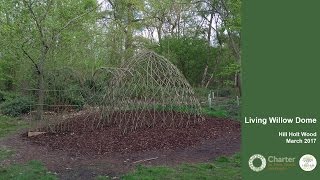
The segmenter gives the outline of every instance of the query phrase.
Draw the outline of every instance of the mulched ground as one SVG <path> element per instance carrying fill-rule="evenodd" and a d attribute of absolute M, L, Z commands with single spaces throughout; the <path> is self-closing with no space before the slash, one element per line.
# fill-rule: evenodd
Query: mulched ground
<path fill-rule="evenodd" d="M 174 166 L 183 163 L 191 163 L 212 162 L 216 157 L 232 155 L 240 151 L 241 140 L 240 123 L 237 121 L 218 118 L 205 118 L 205 121 L 201 124 L 189 126 L 188 128 L 163 128 L 158 122 L 154 128 L 141 129 L 124 135 L 117 127 L 106 127 L 92 132 L 90 123 L 91 117 L 87 112 L 82 113 L 77 113 L 77 118 L 71 120 L 76 122 L 71 125 L 74 132 L 67 131 L 54 134 L 47 134 L 32 138 L 26 137 L 26 129 L 22 129 L 19 133 L 13 134 L 5 138 L 0 138 L 0 147 L 11 149 L 15 152 L 9 159 L 0 162 L 0 166 L 19 163 L 23 164 L 33 160 L 40 160 L 52 172 L 58 175 L 59 179 L 66 180 L 74 179 L 81 180 L 87 180 L 94 179 L 99 175 L 107 175 L 110 177 L 118 177 L 135 169 L 137 165 L 156 166 Z M 89 122 L 82 122 L 85 118 Z M 150 158 L 154 160 L 142 161 Z M 83 118 L 83 114 L 88 114 L 84 117 Z"/>
<path fill-rule="evenodd" d="M 223 147 L 229 145 L 235 138 L 239 142 L 240 132 L 240 123 L 236 121 L 218 118 L 206 118 L 202 123 L 190 125 L 187 127 L 164 127 L 159 124 L 151 128 L 141 128 L 135 131 L 123 134 L 123 130 L 119 129 L 116 125 L 90 130 L 90 128 L 84 129 L 84 123 L 81 123 L 81 117 L 74 119 L 77 123 L 72 123 L 72 131 L 59 132 L 55 133 L 48 133 L 32 137 L 23 137 L 34 144 L 41 145 L 53 150 L 62 150 L 76 156 L 89 155 L 106 155 L 114 153 L 126 154 L 144 152 L 156 150 L 170 150 L 183 149 L 189 147 L 195 147 L 204 142 L 219 140 L 219 146 Z M 157 121 L 161 121 L 163 117 L 162 115 L 158 113 Z"/>

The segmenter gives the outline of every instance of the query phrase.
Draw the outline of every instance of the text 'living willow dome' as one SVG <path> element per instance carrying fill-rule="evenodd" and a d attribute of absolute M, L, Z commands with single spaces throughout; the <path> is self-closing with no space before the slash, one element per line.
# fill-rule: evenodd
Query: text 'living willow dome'
<path fill-rule="evenodd" d="M 198 122 L 203 119 L 200 114 L 200 104 L 198 100 L 195 96 L 192 88 L 181 72 L 169 61 L 163 57 L 151 51 L 142 51 L 122 64 L 118 70 L 114 73 L 109 85 L 109 90 L 106 94 L 102 111 L 104 119 L 108 122 L 118 124 L 125 132 L 134 130 L 140 127 L 151 127 L 156 125 L 167 126 L 186 126 L 189 124 Z"/>

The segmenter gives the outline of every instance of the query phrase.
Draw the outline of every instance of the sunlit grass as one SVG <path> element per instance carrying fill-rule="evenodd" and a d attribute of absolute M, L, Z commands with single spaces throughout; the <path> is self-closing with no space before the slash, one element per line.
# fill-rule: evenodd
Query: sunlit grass
<path fill-rule="evenodd" d="M 185 180 L 208 179 L 230 180 L 234 180 L 241 179 L 240 159 L 240 155 L 237 154 L 231 157 L 221 157 L 214 161 L 210 163 L 189 164 L 185 164 L 174 167 L 159 166 L 155 167 L 150 167 L 138 166 L 135 171 L 126 175 L 122 177 L 122 179 L 129 180 L 160 180 L 164 179 L 175 180 L 181 179 Z"/>
<path fill-rule="evenodd" d="M 17 131 L 17 130 L 21 128 L 25 128 L 27 127 L 27 123 L 24 121 L 20 120 L 16 118 L 13 118 L 8 116 L 0 115 L 0 138 L 10 134 Z"/>
<path fill-rule="evenodd" d="M 0 167 L 0 180 L 16 179 L 17 180 L 29 180 L 33 179 L 42 180 L 54 180 L 58 178 L 53 174 L 48 171 L 47 170 L 43 165 L 43 164 L 38 161 L 30 161 L 29 163 L 25 164 L 21 164 L 13 165 L 6 167 Z"/>

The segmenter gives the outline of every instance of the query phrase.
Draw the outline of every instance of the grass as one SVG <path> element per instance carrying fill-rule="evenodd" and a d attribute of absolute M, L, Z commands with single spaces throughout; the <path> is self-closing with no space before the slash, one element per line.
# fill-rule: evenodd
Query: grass
<path fill-rule="evenodd" d="M 98 180 L 108 180 L 112 179 L 108 176 L 100 176 L 102 175 L 96 177 L 93 179 Z"/>
<path fill-rule="evenodd" d="M 206 106 L 202 106 L 202 114 L 206 116 L 213 117 L 219 117 L 230 118 L 236 120 L 240 120 L 240 107 L 237 102 L 236 99 L 232 98 L 216 98 L 213 103 L 212 107 Z"/>
<path fill-rule="evenodd" d="M 205 106 L 201 108 L 201 112 L 200 113 L 205 116 L 212 117 L 219 117 L 226 118 L 239 119 L 239 114 L 240 108 L 234 103 L 237 103 L 229 99 L 218 103 L 213 107 L 211 107 Z M 190 107 L 186 106 L 163 106 L 165 107 L 158 106 L 157 108 L 160 110 L 172 110 L 178 112 L 187 112 L 194 113 L 194 109 Z"/>
<path fill-rule="evenodd" d="M 205 179 L 226 180 L 234 180 L 241 179 L 240 160 L 240 156 L 241 155 L 237 154 L 231 157 L 221 157 L 211 163 L 189 164 L 185 164 L 170 168 L 170 167 L 161 166 L 155 167 L 150 167 L 138 166 L 135 171 L 126 175 L 121 178 L 127 180 L 159 180 L 163 179 L 176 180 L 180 179 L 189 180 Z"/>
<path fill-rule="evenodd" d="M 218 109 L 206 107 L 203 107 L 202 110 L 201 114 L 206 115 L 204 116 L 215 117 L 220 117 L 224 118 L 228 117 L 228 113 L 224 110 L 222 109 Z"/>
<path fill-rule="evenodd" d="M 194 88 L 196 97 L 200 100 L 202 108 L 202 114 L 205 115 L 212 117 L 221 117 L 230 118 L 236 120 L 240 120 L 240 113 L 241 99 L 239 100 L 240 106 L 238 105 L 237 98 L 237 94 L 234 89 L 230 89 L 229 88 L 230 94 L 226 93 L 229 95 L 224 96 L 224 91 L 228 90 L 223 88 L 219 89 L 210 89 L 212 90 L 205 88 Z M 212 92 L 212 91 L 215 92 L 215 98 L 212 102 L 212 106 L 211 109 L 208 105 L 208 94 Z"/>
<path fill-rule="evenodd" d="M 25 164 L 15 164 L 7 166 L 1 166 L 0 164 L 0 180 L 7 180 L 11 179 L 20 180 L 28 180 L 32 179 L 43 180 L 56 180 L 57 178 L 54 174 L 50 173 L 43 165 L 41 162 L 37 161 L 30 161 L 29 163 Z M 0 162 L 8 158 L 13 154 L 14 154 L 14 151 L 4 147 L 0 149 Z"/>
<path fill-rule="evenodd" d="M 128 180 L 160 180 L 164 179 L 171 180 L 177 180 L 181 179 L 186 180 L 208 179 L 223 180 L 237 180 L 241 179 L 240 160 L 240 153 L 230 157 L 220 157 L 211 163 L 187 164 L 183 164 L 175 167 L 159 166 L 153 167 L 137 166 L 136 170 L 121 177 L 121 179 Z M 37 161 L 31 161 L 26 164 L 19 164 L 13 165 L 6 167 L 0 167 L 0 180 L 14 179 L 21 180 L 37 179 L 42 180 L 54 180 L 58 179 L 54 174 L 50 172 L 45 168 L 41 162 Z M 3 157 L 8 156 L 8 154 L 12 154 L 12 151 L 4 150 L 5 151 L 0 150 L 0 156 Z M 106 176 L 98 176 L 94 179 L 99 180 L 108 180 L 113 178 Z"/>
<path fill-rule="evenodd" d="M 18 118 L 13 118 L 8 116 L 0 115 L 0 138 L 8 135 L 12 133 L 17 131 L 18 129 L 27 127 L 27 123 L 21 120 L 16 119 Z"/>
<path fill-rule="evenodd" d="M 22 164 L 12 165 L 8 167 L 1 167 L 0 170 L 0 180 L 16 179 L 17 180 L 28 180 L 32 179 L 43 180 L 56 180 L 57 178 L 55 175 L 50 172 L 48 172 L 46 168 L 38 161 L 30 161 L 30 162 L 26 164 Z"/>
<path fill-rule="evenodd" d="M 57 179 L 57 177 L 49 172 L 47 170 L 39 161 L 30 161 L 29 163 L 25 164 L 18 164 L 7 166 L 6 167 L 0 166 L 0 180 L 7 180 L 11 179 L 20 180 L 28 180 L 32 179 L 43 180 L 53 180 Z M 0 137 L 4 137 L 8 135 L 17 131 L 18 129 L 27 127 L 27 123 L 23 121 L 16 118 L 13 118 L 8 116 L 0 115 Z M 13 150 L 8 149 L 4 147 L 3 147 L 1 148 L 0 149 L 0 161 L 4 160 L 10 157 L 14 152 Z"/>
<path fill-rule="evenodd" d="M 7 148 L 0 148 L 0 161 L 1 161 L 11 156 L 14 152 L 14 151 Z"/>

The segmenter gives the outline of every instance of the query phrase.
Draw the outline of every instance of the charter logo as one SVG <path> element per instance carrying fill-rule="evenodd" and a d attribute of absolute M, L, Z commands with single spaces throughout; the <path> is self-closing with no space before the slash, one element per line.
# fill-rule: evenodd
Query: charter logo
<path fill-rule="evenodd" d="M 266 166 L 266 159 L 264 158 L 265 157 L 259 154 L 255 154 L 253 155 L 249 158 L 249 167 L 254 171 L 258 172 L 263 170 Z M 257 160 L 261 161 L 261 165 L 259 166 L 255 166 L 254 163 L 255 160 Z"/>
<path fill-rule="evenodd" d="M 268 171 L 283 171 L 296 167 L 295 159 L 297 159 L 295 157 L 281 156 L 270 155 L 265 157 L 260 154 L 253 154 L 249 159 L 249 166 L 253 171 L 258 172 L 259 172 L 265 169 Z M 307 168 L 312 168 L 315 161 L 316 160 L 310 160 L 310 158 L 308 158 L 303 161 L 304 164 L 308 163 L 310 164 L 304 165 Z M 267 165 L 268 163 L 268 167 Z"/>

